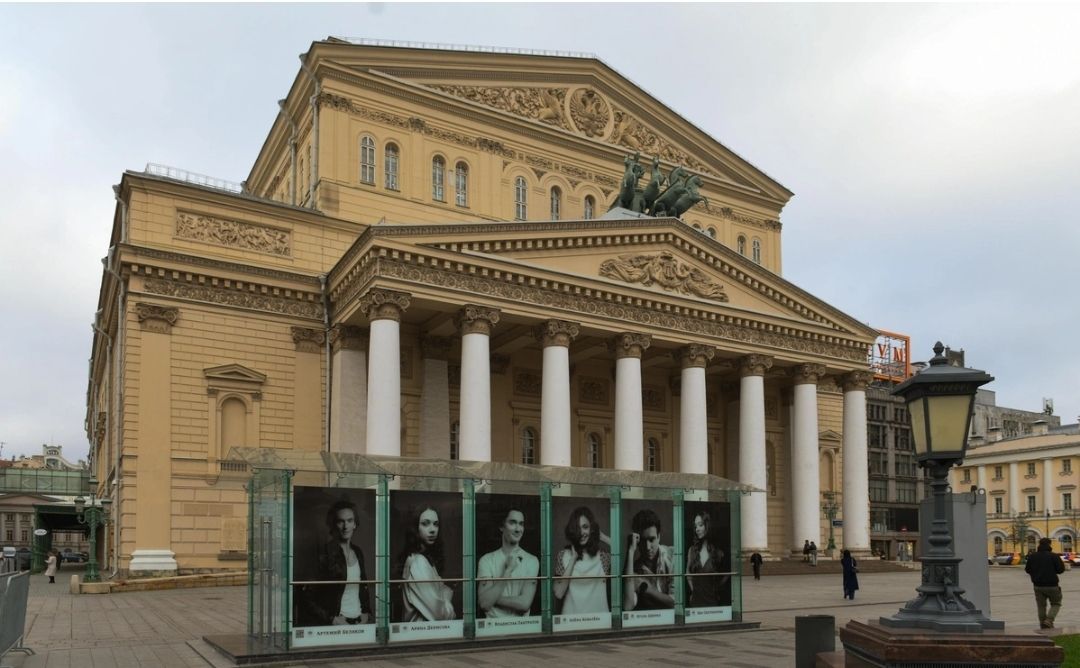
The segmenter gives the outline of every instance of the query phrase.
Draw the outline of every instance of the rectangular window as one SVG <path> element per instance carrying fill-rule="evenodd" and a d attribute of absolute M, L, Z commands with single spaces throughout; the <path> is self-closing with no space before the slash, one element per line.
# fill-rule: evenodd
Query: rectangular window
<path fill-rule="evenodd" d="M 1062 498 L 1062 506 L 1063 510 L 1072 510 L 1072 497 L 1071 493 L 1063 493 Z"/>
<path fill-rule="evenodd" d="M 1071 473 L 1071 459 L 1063 459 L 1062 462 L 1062 472 L 1067 474 Z"/>
<path fill-rule="evenodd" d="M 6 532 L 6 540 L 10 542 L 11 541 L 13 540 L 14 530 L 12 529 L 7 529 Z"/>
<path fill-rule="evenodd" d="M 1003 499 L 1000 497 L 994 497 L 994 512 L 997 514 L 1003 514 Z"/>
<path fill-rule="evenodd" d="M 885 480 L 877 480 L 871 479 L 869 482 L 869 493 L 871 501 L 882 502 L 888 502 L 888 482 Z"/>
<path fill-rule="evenodd" d="M 1028 512 L 1032 513 L 1036 512 L 1036 497 L 1033 495 L 1028 495 L 1027 498 L 1027 504 Z"/>
<path fill-rule="evenodd" d="M 888 475 L 888 456 L 886 452 L 882 451 L 871 451 L 868 453 L 869 461 L 869 471 L 871 474 Z"/>
<path fill-rule="evenodd" d="M 21 536 L 20 540 L 25 543 L 26 542 L 28 542 L 29 538 L 29 531 L 27 530 L 23 530 L 20 532 Z"/>
<path fill-rule="evenodd" d="M 885 427 L 882 425 L 870 424 L 868 427 L 868 447 L 885 448 L 886 446 L 886 442 Z"/>
<path fill-rule="evenodd" d="M 910 451 L 912 449 L 910 437 L 910 430 L 905 428 L 897 428 L 895 431 L 895 448 L 898 450 Z"/>
<path fill-rule="evenodd" d="M 1036 476 L 1036 466 L 1034 462 L 1029 462 L 1027 465 L 1027 476 Z"/>
<path fill-rule="evenodd" d="M 914 477 L 917 475 L 917 466 L 913 455 L 906 455 L 896 454 L 896 475 Z"/>
<path fill-rule="evenodd" d="M 897 502 L 904 503 L 916 503 L 916 482 L 902 482 L 898 481 L 896 484 Z"/>
<path fill-rule="evenodd" d="M 963 482 L 968 483 L 972 482 L 971 481 L 971 473 L 970 469 L 964 469 L 963 474 Z"/>
<path fill-rule="evenodd" d="M 999 465 L 994 467 L 994 480 L 1003 480 L 1003 467 Z"/>

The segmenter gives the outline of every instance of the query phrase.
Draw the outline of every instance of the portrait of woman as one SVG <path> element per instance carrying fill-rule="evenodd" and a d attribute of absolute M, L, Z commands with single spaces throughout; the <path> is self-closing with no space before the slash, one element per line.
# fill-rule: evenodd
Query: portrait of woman
<path fill-rule="evenodd" d="M 601 546 L 602 542 L 610 545 L 610 539 L 604 534 L 592 510 L 585 506 L 579 506 L 572 511 L 564 530 L 566 545 L 556 556 L 554 567 L 555 573 L 554 592 L 556 599 L 562 602 L 561 614 L 565 615 L 582 613 L 609 612 L 607 576 L 611 573 L 610 548 Z"/>
<path fill-rule="evenodd" d="M 701 509 L 693 513 L 686 568 L 689 597 L 688 607 L 713 607 L 727 604 L 723 594 L 724 586 L 730 581 L 730 576 L 717 574 L 726 572 L 725 551 L 716 544 L 712 534 L 712 517 L 707 510 Z"/>
<path fill-rule="evenodd" d="M 404 582 L 402 586 L 403 606 L 402 622 L 451 620 L 457 618 L 453 603 L 453 590 L 443 582 L 440 573 L 444 568 L 445 562 L 444 542 L 441 532 L 439 512 L 430 505 L 416 506 L 416 512 L 409 514 L 405 547 L 398 559 L 398 573 Z"/>

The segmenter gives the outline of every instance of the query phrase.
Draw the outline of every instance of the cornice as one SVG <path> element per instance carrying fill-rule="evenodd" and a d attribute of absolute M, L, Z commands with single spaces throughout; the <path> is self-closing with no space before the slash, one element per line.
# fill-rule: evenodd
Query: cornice
<path fill-rule="evenodd" d="M 1048 453 L 1054 451 L 1053 457 L 1072 457 L 1080 455 L 1080 440 L 1072 442 L 1004 451 L 998 451 L 991 453 L 980 453 L 978 448 L 974 449 L 969 449 L 966 453 L 963 466 L 990 465 L 1016 463 L 1042 459 L 1046 456 L 1030 456 L 1034 453 Z M 982 446 L 986 447 L 999 445 L 995 443 Z M 977 460 L 974 464 L 972 460 Z"/>
<path fill-rule="evenodd" d="M 122 244 L 118 247 L 122 254 L 141 259 L 182 264 L 225 272 L 230 272 L 250 275 L 262 278 L 304 284 L 315 287 L 319 286 L 318 277 L 223 260 L 212 259 L 206 257 L 127 244 Z M 125 265 L 137 264 L 141 265 L 149 263 L 138 262 L 130 257 L 121 257 Z M 164 271 L 174 271 L 169 268 Z"/>

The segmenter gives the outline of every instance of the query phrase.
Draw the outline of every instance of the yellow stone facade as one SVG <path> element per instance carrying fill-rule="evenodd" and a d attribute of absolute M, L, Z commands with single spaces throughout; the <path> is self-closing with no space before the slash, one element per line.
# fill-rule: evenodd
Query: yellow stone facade
<path fill-rule="evenodd" d="M 333 40 L 313 43 L 241 191 L 153 172 L 124 173 L 101 290 L 90 378 L 87 423 L 100 494 L 114 498 L 115 521 L 104 540 L 103 555 L 119 571 L 207 571 L 240 566 L 247 553 L 245 469 L 225 459 L 233 445 L 316 450 L 363 448 L 364 411 L 340 403 L 356 393 L 342 351 L 367 350 L 371 296 L 380 290 L 407 295 L 400 317 L 400 454 L 449 457 L 460 410 L 460 309 L 467 304 L 499 311 L 491 332 L 491 458 L 522 462 L 527 432 L 537 435 L 541 422 L 543 350 L 533 331 L 549 318 L 575 323 L 578 332 L 569 343 L 572 465 L 615 466 L 615 385 L 613 337 L 627 331 L 651 337 L 640 359 L 644 439 L 657 470 L 680 470 L 680 364 L 677 353 L 686 346 L 703 344 L 715 352 L 706 369 L 708 470 L 716 475 L 739 479 L 740 384 L 748 357 L 763 358 L 767 551 L 780 556 L 803 540 L 792 535 L 792 391 L 807 368 L 817 386 L 818 491 L 843 493 L 844 384 L 863 372 L 874 331 L 781 278 L 781 211 L 792 193 L 595 59 L 361 46 Z M 657 154 L 665 175 L 679 165 L 702 177 L 706 200 L 678 218 L 602 217 L 618 191 L 627 154 L 640 151 L 644 167 Z M 445 419 L 432 430 L 423 381 L 433 368 L 445 373 Z M 387 146 L 396 151 L 396 172 L 387 176 Z M 460 199 L 459 165 L 468 175 Z M 442 192 L 435 162 L 444 163 Z"/>

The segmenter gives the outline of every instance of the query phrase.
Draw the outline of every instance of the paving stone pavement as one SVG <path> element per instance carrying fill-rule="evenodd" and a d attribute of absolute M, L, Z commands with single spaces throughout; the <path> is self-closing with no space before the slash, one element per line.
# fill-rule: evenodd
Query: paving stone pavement
<path fill-rule="evenodd" d="M 800 615 L 823 614 L 836 616 L 837 629 L 851 619 L 864 620 L 892 614 L 915 594 L 919 572 L 859 574 L 862 588 L 854 601 L 843 600 L 839 574 L 767 576 L 760 581 L 744 580 L 745 619 L 762 623 L 760 629 L 752 631 L 677 634 L 649 637 L 446 652 L 435 655 L 418 653 L 367 660 L 354 659 L 306 664 L 332 667 L 399 668 L 437 666 L 508 667 L 520 668 L 584 662 L 595 668 L 621 668 L 645 661 L 677 666 L 731 666 L 737 668 L 791 666 L 794 660 L 795 618 Z M 32 576 L 28 609 L 25 644 L 38 652 L 33 657 L 10 653 L 0 663 L 13 668 L 220 667 L 230 665 L 200 639 L 206 634 L 243 633 L 246 627 L 247 595 L 245 587 L 222 587 L 101 595 L 71 595 L 66 581 L 50 585 L 44 576 Z M 1005 621 L 1008 631 L 1032 633 L 1037 625 L 1030 582 L 1021 569 L 1014 567 L 991 568 L 991 617 Z M 1058 633 L 1080 633 L 1080 569 L 1062 576 L 1065 606 L 1058 618 Z"/>

